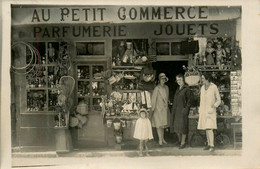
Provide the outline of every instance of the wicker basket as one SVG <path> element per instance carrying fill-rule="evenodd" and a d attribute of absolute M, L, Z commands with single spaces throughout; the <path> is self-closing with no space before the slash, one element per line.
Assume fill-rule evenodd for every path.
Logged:
<path fill-rule="evenodd" d="M 87 115 L 88 113 L 88 105 L 84 103 L 80 103 L 77 107 L 77 112 L 81 114 L 82 115 Z"/>
<path fill-rule="evenodd" d="M 197 71 L 193 71 L 195 72 L 187 72 L 184 74 L 185 80 L 186 83 L 190 86 L 195 86 L 199 84 L 200 80 L 200 73 Z"/>

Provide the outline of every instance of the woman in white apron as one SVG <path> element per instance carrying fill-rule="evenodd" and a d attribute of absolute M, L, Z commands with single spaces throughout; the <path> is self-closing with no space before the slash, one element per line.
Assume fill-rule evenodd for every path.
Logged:
<path fill-rule="evenodd" d="M 201 78 L 203 85 L 201 88 L 200 101 L 199 114 L 198 129 L 202 130 L 206 130 L 207 141 L 208 145 L 203 149 L 205 150 L 209 150 L 210 152 L 214 151 L 214 136 L 213 129 L 217 129 L 217 121 L 216 108 L 220 105 L 221 101 L 220 95 L 217 86 L 211 82 L 211 75 L 209 74 L 203 74 Z"/>

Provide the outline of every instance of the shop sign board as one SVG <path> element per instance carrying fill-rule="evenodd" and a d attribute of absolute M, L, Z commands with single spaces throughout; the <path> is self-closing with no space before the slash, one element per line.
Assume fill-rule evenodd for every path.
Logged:
<path fill-rule="evenodd" d="M 12 36 L 16 39 L 25 38 L 40 38 L 44 39 L 55 38 L 75 38 L 79 39 L 83 38 L 108 38 L 136 36 L 140 37 L 163 38 L 175 37 L 206 36 L 226 36 L 228 37 L 236 35 L 234 30 L 235 26 L 235 22 L 229 21 L 215 21 L 213 22 L 194 22 L 154 23 L 146 23 L 124 24 L 64 24 L 55 24 L 33 25 L 28 25 L 20 27 L 13 27 L 13 32 Z"/>
<path fill-rule="evenodd" d="M 63 6 L 31 6 L 27 5 L 27 6 L 15 5 L 17 6 L 12 6 L 12 25 L 40 24 L 48 24 L 63 23 L 67 24 L 84 23 L 127 23 L 158 22 L 169 22 L 192 21 L 211 21 L 226 20 L 235 19 L 241 17 L 241 7 L 235 6 L 230 7 L 200 6 L 132 6 L 77 6 L 73 7 Z"/>

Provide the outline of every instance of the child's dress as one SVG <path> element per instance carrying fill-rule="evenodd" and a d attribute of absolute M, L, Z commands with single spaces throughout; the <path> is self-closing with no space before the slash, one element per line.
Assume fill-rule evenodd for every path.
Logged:
<path fill-rule="evenodd" d="M 137 139 L 142 140 L 153 139 L 152 129 L 150 120 L 147 118 L 139 118 L 136 123 L 135 129 L 133 137 Z"/>
<path fill-rule="evenodd" d="M 206 51 L 206 59 L 207 65 L 214 65 L 215 63 L 214 59 L 215 55 L 214 57 L 215 53 L 215 49 L 213 48 L 207 48 Z"/>
<path fill-rule="evenodd" d="M 224 49 L 220 48 L 222 49 L 217 49 L 216 52 L 216 63 L 217 65 L 221 65 L 222 62 L 224 57 L 225 57 L 225 53 Z"/>

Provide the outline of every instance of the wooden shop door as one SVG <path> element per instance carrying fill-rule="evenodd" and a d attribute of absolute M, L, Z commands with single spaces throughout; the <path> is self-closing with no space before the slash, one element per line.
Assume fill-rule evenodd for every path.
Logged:
<path fill-rule="evenodd" d="M 86 64 L 77 64 L 77 91 L 78 103 L 83 101 L 88 104 L 89 111 L 88 115 L 88 120 L 86 124 L 80 129 L 78 129 L 77 138 L 78 136 L 77 143 L 78 148 L 93 148 L 102 147 L 106 146 L 105 137 L 104 127 L 102 123 L 100 101 L 101 103 L 101 95 L 107 94 L 106 93 L 107 88 L 105 80 L 100 73 L 106 71 L 106 62 L 89 62 Z"/>

